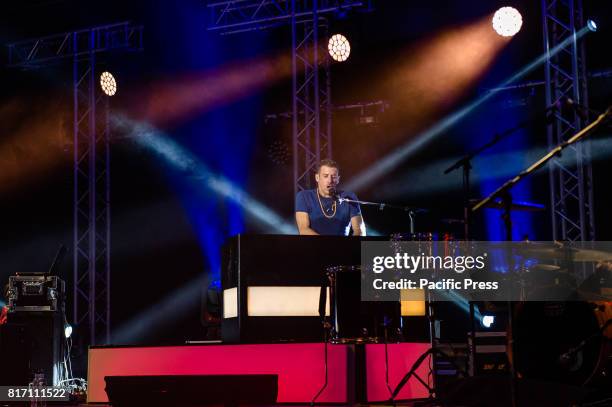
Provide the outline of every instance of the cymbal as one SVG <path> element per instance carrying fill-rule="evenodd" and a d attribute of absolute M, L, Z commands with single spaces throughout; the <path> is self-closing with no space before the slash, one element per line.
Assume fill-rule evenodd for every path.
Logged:
<path fill-rule="evenodd" d="M 556 265 L 542 264 L 536 264 L 527 268 L 530 271 L 557 271 L 561 270 L 561 267 Z"/>
<path fill-rule="evenodd" d="M 526 211 L 531 212 L 542 211 L 546 209 L 544 205 L 535 203 L 518 201 L 512 201 L 510 208 L 513 211 Z M 491 200 L 483 207 L 487 208 L 501 210 L 505 210 L 504 204 L 502 200 Z M 472 206 L 476 204 L 482 200 L 478 199 L 472 199 L 469 201 Z"/>
<path fill-rule="evenodd" d="M 594 262 L 612 260 L 612 253 L 597 250 L 587 249 L 579 249 L 563 247 L 555 248 L 533 246 L 535 247 L 526 247 L 522 250 L 524 254 L 533 256 L 541 259 L 566 260 L 571 260 L 575 262 Z"/>

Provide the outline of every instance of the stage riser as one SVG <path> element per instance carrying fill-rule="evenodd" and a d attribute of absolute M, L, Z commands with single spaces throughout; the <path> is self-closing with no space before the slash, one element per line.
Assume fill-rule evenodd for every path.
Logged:
<path fill-rule="evenodd" d="M 104 376 L 145 376 L 278 374 L 278 403 L 309 403 L 323 385 L 325 378 L 324 343 L 290 344 L 212 345 L 169 347 L 94 347 L 89 350 L 88 379 L 88 402 L 104 403 L 109 401 L 105 392 Z M 354 345 L 328 345 L 328 386 L 318 398 L 318 402 L 333 403 L 347 403 L 354 392 L 353 383 L 354 361 L 350 360 L 354 354 Z M 365 365 L 367 401 L 383 401 L 389 396 L 385 382 L 385 359 L 384 344 L 365 345 Z M 419 356 L 429 348 L 429 344 L 419 343 L 389 344 L 389 377 L 392 388 L 397 384 Z M 415 380 L 411 380 L 399 395 L 401 399 L 427 397 L 427 390 Z M 427 377 L 427 363 L 423 363 L 417 372 L 423 377 Z"/>

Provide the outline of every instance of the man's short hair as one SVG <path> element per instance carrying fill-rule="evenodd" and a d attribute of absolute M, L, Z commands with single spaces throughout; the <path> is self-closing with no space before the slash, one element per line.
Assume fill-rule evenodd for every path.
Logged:
<path fill-rule="evenodd" d="M 317 175 L 319 173 L 322 166 L 326 166 L 328 167 L 335 168 L 339 171 L 340 170 L 339 166 L 336 161 L 329 159 L 321 159 L 317 165 L 316 170 Z"/>

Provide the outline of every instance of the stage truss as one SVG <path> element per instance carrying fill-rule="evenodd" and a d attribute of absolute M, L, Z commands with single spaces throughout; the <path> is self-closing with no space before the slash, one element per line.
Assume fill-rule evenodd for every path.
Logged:
<path fill-rule="evenodd" d="M 371 1 L 339 0 L 230 0 L 207 3 L 210 14 L 209 30 L 229 34 L 266 29 L 287 24 L 291 24 L 292 66 L 292 144 L 294 193 L 313 187 L 313 174 L 317 163 L 321 158 L 332 158 L 332 118 L 330 60 L 327 50 L 328 32 L 327 16 L 335 12 L 343 12 L 353 9 L 371 10 Z"/>
<path fill-rule="evenodd" d="M 562 108 L 553 110 L 554 119 L 547 129 L 549 147 L 551 148 L 565 141 L 584 127 L 589 122 L 586 66 L 584 44 L 584 39 L 577 39 L 576 32 L 584 26 L 581 0 L 542 0 L 544 44 L 545 53 L 568 39 L 574 39 L 561 51 L 546 59 L 545 72 L 546 106 L 563 105 L 563 101 L 570 99 L 584 109 Z M 588 140 L 568 147 L 561 157 L 554 158 L 549 165 L 549 171 L 552 223 L 552 239 L 562 241 L 586 241 L 595 239 L 592 174 L 590 144 Z"/>
<path fill-rule="evenodd" d="M 26 69 L 38 69 L 68 61 L 72 61 L 73 83 L 73 185 L 74 189 L 73 204 L 73 308 L 72 323 L 77 326 L 84 344 L 110 343 L 110 245 L 111 241 L 110 222 L 110 163 L 109 98 L 101 91 L 96 63 L 102 54 L 116 50 L 143 50 L 143 27 L 123 22 L 8 44 L 9 66 Z"/>

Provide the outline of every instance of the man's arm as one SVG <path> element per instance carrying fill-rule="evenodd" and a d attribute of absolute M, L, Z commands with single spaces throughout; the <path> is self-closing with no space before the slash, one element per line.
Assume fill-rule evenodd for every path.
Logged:
<path fill-rule="evenodd" d="M 310 228 L 310 223 L 309 216 L 307 212 L 296 212 L 295 214 L 298 230 L 300 235 L 320 235 L 316 231 Z"/>
<path fill-rule="evenodd" d="M 351 224 L 354 236 L 366 236 L 366 227 L 362 216 L 360 215 L 356 215 L 351 218 Z"/>

